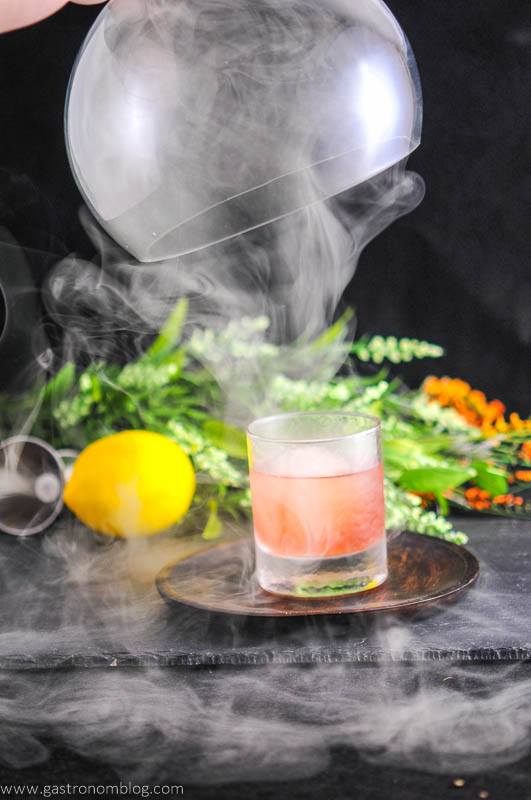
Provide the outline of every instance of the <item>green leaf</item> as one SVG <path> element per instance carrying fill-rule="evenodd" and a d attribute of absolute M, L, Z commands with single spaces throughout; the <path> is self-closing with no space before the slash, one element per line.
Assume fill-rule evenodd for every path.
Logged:
<path fill-rule="evenodd" d="M 403 471 L 399 479 L 399 483 L 401 487 L 409 491 L 413 491 L 425 494 L 433 494 L 438 495 L 448 490 L 456 487 L 475 477 L 476 473 L 474 469 L 447 467 L 423 467 L 425 468 L 408 469 Z"/>
<path fill-rule="evenodd" d="M 215 446 L 227 452 L 229 456 L 243 460 L 247 460 L 247 442 L 245 433 L 239 429 L 222 421 L 214 419 L 209 419 L 203 423 L 203 431 L 211 443 Z"/>
<path fill-rule="evenodd" d="M 383 454 L 386 467 L 404 470 L 431 466 L 436 467 L 438 462 L 443 466 L 447 466 L 444 462 L 444 456 L 442 464 L 439 453 L 448 449 L 448 438 L 435 436 L 431 437 L 416 438 L 412 435 L 410 439 L 395 437 L 390 438 L 384 433 Z"/>
<path fill-rule="evenodd" d="M 356 375 L 356 382 L 360 387 L 366 386 L 370 386 L 375 385 L 387 379 L 389 375 L 389 371 L 385 366 L 373 374 L 365 376 Z"/>
<path fill-rule="evenodd" d="M 354 315 L 353 309 L 347 308 L 337 321 L 311 342 L 309 346 L 309 350 L 319 350 L 325 348 L 345 335 L 347 329 L 347 325 Z"/>
<path fill-rule="evenodd" d="M 45 400 L 52 399 L 55 401 L 63 397 L 71 390 L 74 385 L 76 373 L 75 365 L 71 362 L 67 362 L 46 385 L 43 396 Z"/>
<path fill-rule="evenodd" d="M 436 454 L 442 451 L 446 451 L 451 449 L 452 440 L 451 437 L 445 434 L 439 434 L 432 433 L 428 436 L 419 437 L 414 440 L 424 453 L 429 454 Z"/>
<path fill-rule="evenodd" d="M 346 580 L 340 581 L 333 581 L 328 584 L 324 585 L 302 584 L 295 587 L 295 594 L 299 596 L 319 597 L 324 596 L 336 596 L 355 591 L 366 590 L 373 587 L 374 581 L 372 583 L 368 578 L 357 577 Z"/>
<path fill-rule="evenodd" d="M 208 504 L 210 511 L 206 525 L 201 536 L 206 540 L 215 540 L 222 534 L 223 527 L 218 515 L 218 504 L 216 500 L 210 500 Z"/>
<path fill-rule="evenodd" d="M 447 500 L 442 493 L 436 493 L 436 500 L 440 513 L 444 516 L 448 515 L 449 508 L 449 504 Z"/>
<path fill-rule="evenodd" d="M 502 494 L 506 494 L 509 490 L 509 486 L 506 471 L 481 461 L 473 461 L 472 466 L 477 472 L 475 480 L 476 485 L 480 488 L 488 492 L 494 496 Z"/>
<path fill-rule="evenodd" d="M 188 308 L 188 300 L 182 297 L 177 303 L 165 322 L 159 334 L 145 355 L 145 358 L 152 359 L 157 361 L 162 359 L 170 353 L 177 345 L 181 339 L 182 331 L 186 319 Z"/>
<path fill-rule="evenodd" d="M 384 454 L 397 458 L 402 457 L 411 457 L 423 452 L 423 449 L 418 440 L 411 438 L 409 439 L 392 437 L 392 439 L 385 438 L 384 443 Z"/>

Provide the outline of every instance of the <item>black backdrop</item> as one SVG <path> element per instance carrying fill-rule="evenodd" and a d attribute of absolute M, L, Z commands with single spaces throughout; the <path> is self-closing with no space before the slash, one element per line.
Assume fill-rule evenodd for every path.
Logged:
<path fill-rule="evenodd" d="M 422 145 L 410 160 L 410 166 L 424 177 L 428 190 L 423 204 L 409 216 L 397 222 L 366 249 L 345 299 L 357 307 L 359 331 L 389 333 L 432 339 L 448 348 L 445 362 L 430 363 L 429 370 L 463 377 L 523 413 L 531 411 L 531 10 L 527 0 L 390 0 L 390 5 L 409 36 L 419 64 L 424 92 L 424 129 Z M 29 29 L 0 36 L 0 240 L 13 236 L 27 249 L 31 269 L 38 285 L 56 258 L 72 250 L 90 250 L 77 218 L 81 200 L 68 169 L 63 139 L 62 117 L 67 79 L 77 51 L 98 8 L 68 6 L 56 16 Z M 428 366 L 408 367 L 407 376 L 412 382 L 420 378 Z M 5 274 L 7 261 L 0 250 L 0 275 Z"/>

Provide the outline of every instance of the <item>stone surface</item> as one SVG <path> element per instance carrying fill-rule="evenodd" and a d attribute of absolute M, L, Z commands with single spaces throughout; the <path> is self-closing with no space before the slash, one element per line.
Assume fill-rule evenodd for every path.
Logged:
<path fill-rule="evenodd" d="M 63 521 L 45 536 L 22 540 L 3 535 L 0 540 L 0 668 L 35 669 L 72 666 L 89 667 L 232 665 L 279 663 L 301 663 L 452 660 L 501 662 L 531 659 L 531 631 L 528 623 L 531 612 L 531 524 L 497 519 L 459 519 L 459 526 L 470 534 L 469 548 L 479 558 L 481 571 L 477 584 L 457 602 L 425 615 L 404 618 L 352 616 L 284 619 L 257 619 L 217 615 L 190 608 L 166 606 L 154 588 L 152 576 L 139 583 L 123 568 L 128 556 L 127 545 L 100 543 L 90 534 Z"/>

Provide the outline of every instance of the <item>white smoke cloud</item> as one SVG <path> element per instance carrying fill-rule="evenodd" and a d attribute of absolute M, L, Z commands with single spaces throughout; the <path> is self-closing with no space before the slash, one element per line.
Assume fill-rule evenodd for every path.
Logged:
<path fill-rule="evenodd" d="M 191 632 L 216 646 L 219 639 L 218 623 L 205 616 L 165 608 L 153 585 L 156 572 L 185 546 L 170 536 L 147 542 L 100 542 L 76 523 L 64 521 L 42 544 L 25 543 L 27 559 L 14 565 L 10 552 L 0 564 L 3 599 L 0 662 L 3 666 L 78 665 L 73 671 L 0 672 L 0 759 L 17 768 L 42 763 L 57 745 L 110 765 L 125 779 L 219 784 L 239 780 L 291 780 L 323 771 L 335 746 L 356 747 L 372 760 L 436 771 L 472 772 L 513 762 L 529 750 L 530 683 L 511 667 L 489 675 L 472 667 L 424 663 L 416 666 L 341 664 L 279 664 L 216 670 L 160 669 L 146 653 L 148 668 L 113 668 L 118 652 L 125 662 L 174 615 L 175 647 Z M 85 214 L 84 220 L 98 251 L 94 262 L 71 256 L 57 265 L 46 286 L 47 309 L 64 331 L 65 355 L 78 361 L 136 356 L 159 328 L 179 297 L 189 297 L 188 334 L 201 325 L 220 326 L 244 316 L 268 315 L 270 340 L 281 344 L 315 336 L 331 322 L 364 247 L 377 233 L 421 202 L 424 184 L 400 162 L 338 198 L 310 204 L 296 212 L 235 238 L 154 264 L 140 264 L 124 252 Z M 149 76 L 147 101 L 160 98 L 161 80 L 175 80 L 174 61 L 158 60 L 154 33 L 172 49 L 188 47 L 186 36 L 201 13 L 200 31 L 216 30 L 226 3 L 210 3 L 211 14 L 192 3 L 136 2 L 129 2 L 131 40 L 112 29 L 107 36 L 119 65 L 132 52 L 139 71 Z M 254 78 L 259 77 L 265 92 L 294 69 L 307 70 L 312 41 L 335 34 L 337 24 L 329 14 L 306 14 L 308 3 L 292 5 L 269 0 L 273 48 L 266 51 L 258 37 L 253 38 Z M 238 63 L 258 4 L 242 1 L 233 6 L 246 14 L 240 30 L 236 13 L 228 37 L 216 36 L 205 44 L 205 58 L 214 65 L 227 64 L 225 75 L 243 82 Z M 264 176 L 271 147 L 271 120 L 254 104 L 251 133 L 244 140 L 243 164 L 256 154 L 256 136 L 262 134 Z M 381 649 L 408 650 L 408 626 L 381 627 Z M 144 192 L 152 159 L 150 130 L 138 132 L 146 150 L 143 167 L 132 176 L 135 189 Z M 215 86 L 190 82 L 186 90 L 196 96 L 195 113 L 210 109 Z M 81 120 L 93 142 L 112 141 L 112 133 L 97 115 Z M 104 160 L 97 163 L 102 182 L 110 190 L 130 178 Z M 254 654 L 257 661 L 275 651 L 275 631 L 265 622 Z M 305 376 L 333 374 L 341 364 L 334 350 L 326 363 L 304 364 Z M 289 629 L 294 650 L 311 640 L 314 624 L 310 619 Z M 177 38 L 167 16 L 176 8 L 190 19 Z M 359 621 L 343 620 L 343 638 L 360 633 Z M 235 124 L 215 129 L 225 142 L 238 131 Z M 242 630 L 234 621 L 226 622 L 237 647 Z M 86 651 L 93 662 L 109 668 L 80 669 Z M 293 118 L 294 129 L 304 145 L 304 120 Z M 192 163 L 209 177 L 220 165 Z M 514 633 L 521 634 L 528 620 L 514 620 Z M 185 147 L 171 156 L 185 163 Z M 231 392 L 237 396 L 240 388 L 231 374 Z M 446 612 L 459 618 L 459 607 Z M 230 104 L 223 113 L 230 120 Z"/>
<path fill-rule="evenodd" d="M 296 780 L 324 771 L 335 747 L 355 748 L 365 759 L 381 764 L 454 775 L 490 771 L 518 760 L 530 751 L 531 684 L 523 664 L 481 665 L 424 660 L 420 652 L 404 664 L 400 659 L 415 651 L 414 630 L 400 619 L 361 620 L 351 616 L 333 619 L 259 620 L 259 624 L 227 618 L 221 620 L 193 610 L 166 608 L 154 589 L 153 578 L 161 566 L 192 546 L 169 536 L 150 541 L 100 542 L 76 523 L 63 523 L 43 541 L 43 554 L 34 542 L 0 562 L 4 626 L 0 641 L 0 760 L 19 769 L 43 763 L 57 746 L 113 768 L 124 781 L 220 785 L 236 781 Z M 160 667 L 180 651 L 184 653 L 193 641 L 203 643 L 203 666 Z M 359 662 L 354 644 L 376 633 L 380 659 L 371 663 Z M 442 611 L 451 627 L 474 626 L 467 604 L 457 604 Z M 515 616 L 505 635 L 524 642 L 527 620 Z M 476 632 L 496 638 L 490 615 L 475 621 Z M 485 604 L 496 600 L 480 587 L 474 590 Z M 41 671 L 45 664 L 63 668 Z"/>

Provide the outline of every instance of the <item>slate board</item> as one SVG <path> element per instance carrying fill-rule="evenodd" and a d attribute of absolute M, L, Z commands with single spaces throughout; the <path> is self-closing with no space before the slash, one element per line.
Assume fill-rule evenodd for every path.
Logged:
<path fill-rule="evenodd" d="M 458 523 L 470 536 L 469 548 L 479 558 L 481 569 L 478 583 L 457 602 L 434 612 L 397 621 L 396 617 L 329 616 L 287 619 L 271 619 L 224 616 L 186 607 L 168 607 L 160 598 L 151 579 L 140 585 L 130 579 L 123 568 L 128 551 L 97 541 L 91 534 L 64 520 L 44 536 L 21 540 L 6 536 L 0 537 L 0 669 L 44 669 L 64 667 L 191 666 L 340 662 L 368 663 L 381 661 L 404 662 L 443 660 L 504 662 L 531 659 L 531 524 L 516 521 L 459 518 Z"/>

